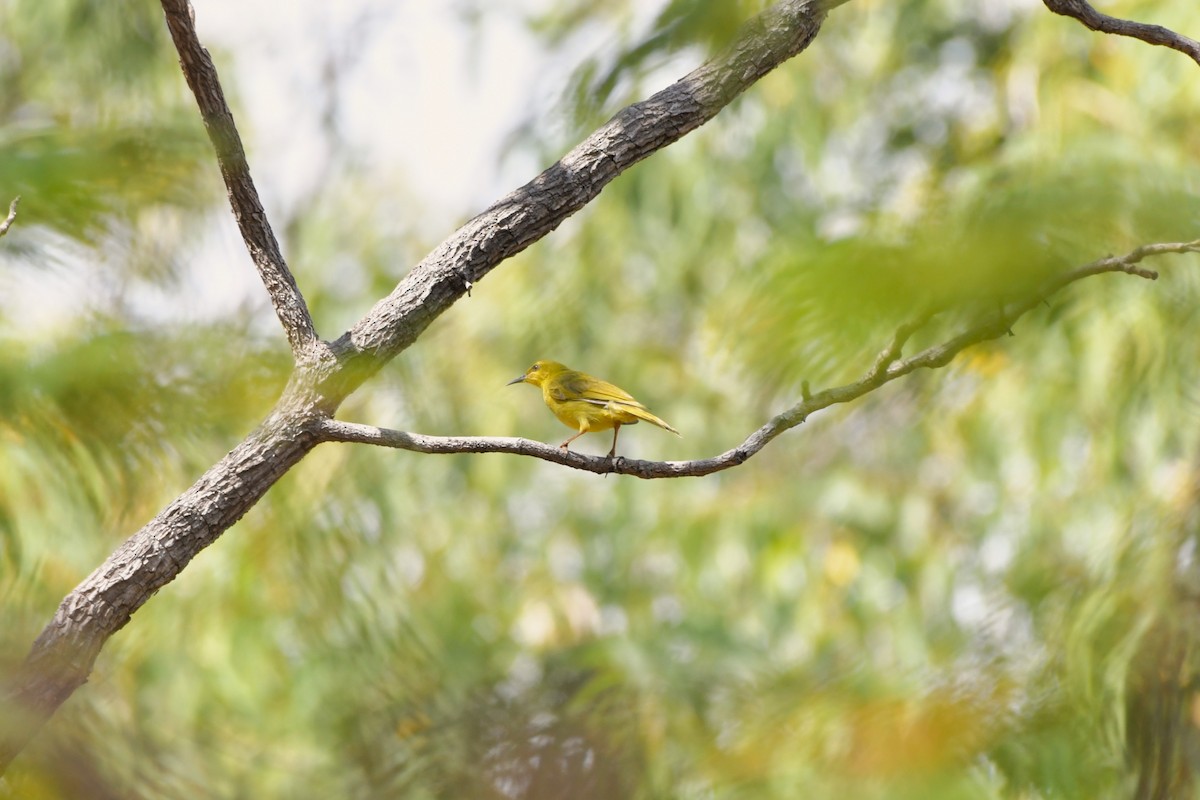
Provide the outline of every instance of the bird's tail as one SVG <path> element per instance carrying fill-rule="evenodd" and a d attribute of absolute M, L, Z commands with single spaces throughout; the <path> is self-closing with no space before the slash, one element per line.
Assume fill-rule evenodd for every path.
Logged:
<path fill-rule="evenodd" d="M 679 436 L 683 436 L 679 431 L 663 420 L 642 407 L 629 405 L 623 405 L 622 409 L 637 417 L 641 420 L 648 422 L 673 433 Z"/>

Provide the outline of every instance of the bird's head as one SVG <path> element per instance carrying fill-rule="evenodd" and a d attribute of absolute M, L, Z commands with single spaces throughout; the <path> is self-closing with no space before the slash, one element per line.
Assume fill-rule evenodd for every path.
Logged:
<path fill-rule="evenodd" d="M 539 360 L 532 365 L 521 375 L 509 382 L 508 385 L 525 382 L 540 387 L 546 380 L 569 369 L 559 362 L 547 360 Z"/>

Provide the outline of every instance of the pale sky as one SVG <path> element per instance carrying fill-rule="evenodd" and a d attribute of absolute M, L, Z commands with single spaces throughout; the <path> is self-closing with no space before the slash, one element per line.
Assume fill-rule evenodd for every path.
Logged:
<path fill-rule="evenodd" d="M 461 211 L 473 202 L 485 202 L 496 194 L 497 148 L 527 108 L 540 57 L 538 43 L 521 28 L 518 12 L 530 2 L 498 2 L 474 34 L 457 18 L 453 3 L 356 0 L 349 2 L 284 2 L 280 0 L 198 0 L 196 21 L 200 38 L 234 57 L 234 70 L 222 69 L 223 81 L 237 91 L 247 146 L 263 178 L 284 193 L 302 187 L 307 165 L 318 159 L 313 102 L 330 52 L 347 67 L 339 82 L 343 92 L 338 118 L 342 134 L 385 174 L 400 169 L 429 202 Z"/>
<path fill-rule="evenodd" d="M 531 3 L 499 2 L 474 31 L 457 18 L 453 3 L 374 0 L 329 3 L 270 0 L 202 0 L 196 3 L 196 25 L 202 41 L 218 54 L 218 69 L 229 94 L 237 98 L 235 111 L 255 180 L 268 210 L 276 216 L 295 198 L 314 190 L 327 145 L 319 130 L 321 83 L 330 60 L 339 65 L 337 128 L 358 159 L 371 165 L 371 171 L 420 201 L 411 214 L 427 224 L 434 241 L 452 232 L 458 224 L 536 172 L 532 166 L 521 176 L 503 174 L 499 153 L 504 139 L 531 108 L 530 93 L 539 85 L 536 72 L 545 57 L 536 41 L 525 32 L 518 12 Z M 187 286 L 190 307 L 201 316 L 220 316 L 242 305 L 266 306 L 262 288 L 244 256 L 244 247 L 226 209 L 224 224 L 197 257 L 207 265 Z M 144 300 L 152 306 L 165 300 L 152 290 Z M 267 324 L 276 324 L 269 312 L 255 315 Z"/>

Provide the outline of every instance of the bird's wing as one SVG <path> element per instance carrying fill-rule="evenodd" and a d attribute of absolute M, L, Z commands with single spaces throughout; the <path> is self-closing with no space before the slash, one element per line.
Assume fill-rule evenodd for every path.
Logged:
<path fill-rule="evenodd" d="M 630 405 L 638 407 L 644 406 L 623 389 L 605 381 L 584 376 L 587 380 L 580 382 L 583 384 L 582 399 L 606 402 L 615 402 L 625 405 Z"/>
<path fill-rule="evenodd" d="M 582 375 L 585 380 L 579 381 L 584 388 L 581 396 L 582 401 L 619 410 L 655 425 L 677 435 L 682 435 L 666 422 L 653 414 L 620 386 L 614 386 L 607 381 Z"/>
<path fill-rule="evenodd" d="M 551 397 L 559 401 L 580 401 L 599 406 L 605 406 L 611 403 L 626 407 L 644 409 L 644 406 L 623 390 L 612 384 L 578 372 L 571 372 L 560 376 L 550 391 Z"/>
<path fill-rule="evenodd" d="M 557 401 L 568 401 L 585 402 L 596 406 L 612 408 L 625 412 L 637 418 L 651 423 L 679 435 L 678 431 L 663 420 L 652 413 L 643 405 L 622 389 L 610 383 L 592 377 L 585 374 L 572 371 L 559 377 L 556 385 L 550 388 L 550 396 Z"/>

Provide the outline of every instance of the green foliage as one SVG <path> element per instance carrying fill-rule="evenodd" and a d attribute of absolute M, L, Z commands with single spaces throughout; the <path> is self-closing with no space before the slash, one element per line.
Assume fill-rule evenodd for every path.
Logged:
<path fill-rule="evenodd" d="M 113 224 L 137 219 L 137 213 L 144 208 L 165 204 L 182 207 L 197 206 L 197 166 L 212 152 L 200 138 L 194 125 L 162 125 L 129 129 L 77 129 L 57 127 L 38 130 L 0 140 L 0 185 L 22 198 L 22 225 L 42 225 L 87 243 L 98 243 L 108 235 Z"/>
<path fill-rule="evenodd" d="M 1157 259 L 1158 282 L 1106 275 L 1076 284 L 1014 325 L 1014 334 L 810 420 L 737 469 L 700 480 L 643 482 L 583 474 L 512 456 L 434 456 L 322 445 L 106 647 L 94 676 L 8 776 L 14 797 L 265 797 L 1080 798 L 1132 796 L 1142 780 L 1190 797 L 1196 734 L 1197 457 L 1200 453 L 1200 264 L 1194 256 Z M 799 394 L 861 376 L 898 324 L 931 307 L 943 311 L 917 342 L 930 343 L 1052 273 L 1150 241 L 1196 239 L 1196 69 L 1175 52 L 1104 38 L 1047 12 L 1000 3 L 859 2 L 837 9 L 811 51 L 766 79 L 708 126 L 620 178 L 587 210 L 488 278 L 341 410 L 341 417 L 430 433 L 519 435 L 557 442 L 561 430 L 534 396 L 503 384 L 536 357 L 555 358 L 623 385 L 685 433 L 683 441 L 637 426 L 620 438 L 630 458 L 689 459 L 729 449 Z M 64 593 L 260 419 L 287 375 L 281 336 L 264 345 L 246 322 L 154 323 L 113 314 L 0 346 L 0 669 L 12 668 Z M 366 169 L 346 170 L 291 230 L 290 255 L 326 336 L 370 305 L 431 243 L 398 226 L 402 210 L 380 198 L 420 196 Z M 636 25 L 633 4 L 558 4 L 537 21 L 550 47 L 569 47 L 587 26 L 607 26 L 613 41 L 566 90 L 590 101 L 578 118 L 607 114 L 665 68 L 678 75 L 757 4 L 669 3 Z M 177 124 L 170 92 L 148 121 L 150 160 L 125 167 L 138 188 L 118 196 L 51 190 L 41 219 L 101 252 L 121 236 L 87 221 L 105 214 L 125 226 L 146 205 L 177 202 L 194 153 L 155 134 Z M 88 102 L 120 110 L 131 82 L 177 78 L 157 31 L 140 62 Z M 1118 11 L 1194 33 L 1200 28 L 1192 3 L 1125 3 Z M 127 129 L 67 126 L 45 141 L 119 153 Z M 45 175 L 94 174 L 47 149 Z M 563 148 L 546 136 L 519 146 L 544 155 Z"/>
<path fill-rule="evenodd" d="M 177 57 L 162 24 L 161 10 L 154 5 L 121 3 L 119 14 L 98 4 L 73 0 L 15 0 L 0 5 L 0 62 L 0 188 L 5 206 L 13 196 L 22 195 L 22 223 L 5 238 L 10 252 L 30 254 L 34 261 L 45 261 L 55 242 L 52 232 L 104 249 L 121 239 L 161 237 L 178 246 L 178 236 L 164 237 L 162 222 L 149 212 L 171 209 L 196 211 L 217 199 L 211 150 L 177 68 Z M 159 264 L 156 269 L 141 269 L 141 277 L 173 276 L 172 264 Z"/>
<path fill-rule="evenodd" d="M 979 314 L 1024 297 L 1056 275 L 1081 264 L 1081 252 L 1095 257 L 1132 250 L 1139 242 L 1188 240 L 1200 210 L 1190 186 L 1197 180 L 1190 165 L 1160 165 L 1090 153 L 1088 157 L 1014 164 L 973 177 L 971 183 L 930 199 L 929 207 L 902 229 L 882 220 L 847 238 L 825 243 L 813 232 L 774 228 L 756 274 L 733 291 L 737 301 L 728 303 L 722 323 L 734 351 L 760 384 L 795 388 L 802 381 L 845 381 L 862 371 L 864 341 L 877 350 L 889 331 L 928 312 L 954 312 L 952 319 Z M 1112 175 L 1125 176 L 1118 185 Z"/>

